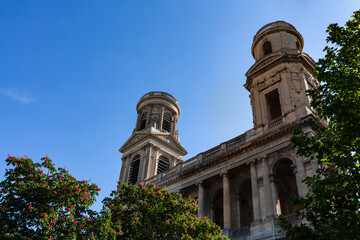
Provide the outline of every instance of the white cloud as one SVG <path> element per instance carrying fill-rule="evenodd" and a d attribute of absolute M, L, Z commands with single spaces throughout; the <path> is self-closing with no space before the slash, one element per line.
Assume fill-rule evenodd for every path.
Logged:
<path fill-rule="evenodd" d="M 27 93 L 25 92 L 12 89 L 1 89 L 1 93 L 5 96 L 6 96 L 16 101 L 18 101 L 24 104 L 27 104 L 34 101 L 34 98 Z"/>

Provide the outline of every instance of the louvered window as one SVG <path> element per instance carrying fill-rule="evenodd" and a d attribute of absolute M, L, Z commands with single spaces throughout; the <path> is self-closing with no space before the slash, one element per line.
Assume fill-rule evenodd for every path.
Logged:
<path fill-rule="evenodd" d="M 169 132 L 171 132 L 172 118 L 171 114 L 169 112 L 165 112 L 163 120 L 163 129 Z"/>
<path fill-rule="evenodd" d="M 146 125 L 147 116 L 147 112 L 146 111 L 142 113 L 140 119 L 139 131 L 140 130 L 145 129 Z"/>
<path fill-rule="evenodd" d="M 127 183 L 136 184 L 138 176 L 140 163 L 140 155 L 136 155 L 133 159 L 131 163 L 130 170 L 129 178 Z"/>
<path fill-rule="evenodd" d="M 164 156 L 160 156 L 159 158 L 157 170 L 157 174 L 161 173 L 167 170 L 168 169 L 170 164 L 169 165 L 169 160 Z"/>

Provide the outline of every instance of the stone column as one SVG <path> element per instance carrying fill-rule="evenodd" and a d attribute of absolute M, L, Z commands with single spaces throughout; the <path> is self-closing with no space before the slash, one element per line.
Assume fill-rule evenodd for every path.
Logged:
<path fill-rule="evenodd" d="M 142 148 L 144 149 L 141 150 L 142 154 L 141 154 L 139 170 L 138 175 L 137 182 L 135 183 L 138 183 L 142 181 L 143 181 L 144 172 L 145 166 L 145 162 L 147 162 L 147 157 L 149 145 Z"/>
<path fill-rule="evenodd" d="M 224 222 L 224 229 L 230 229 L 231 227 L 231 214 L 230 197 L 230 193 L 229 178 L 227 172 L 225 172 L 221 174 L 223 178 L 223 204 Z"/>
<path fill-rule="evenodd" d="M 147 116 L 145 129 L 147 129 L 149 126 L 151 115 L 152 106 L 149 106 L 147 112 Z"/>
<path fill-rule="evenodd" d="M 171 125 L 172 126 L 171 130 L 171 134 L 174 136 L 175 135 L 176 127 L 176 115 L 173 115 L 171 119 L 172 120 Z"/>
<path fill-rule="evenodd" d="M 266 213 L 266 217 L 269 217 L 274 215 L 274 207 L 271 189 L 269 175 L 269 170 L 268 168 L 266 156 L 262 158 L 262 166 L 263 174 L 264 192 L 265 201 Z"/>
<path fill-rule="evenodd" d="M 200 182 L 196 185 L 198 185 L 198 205 L 199 209 L 198 210 L 198 217 L 203 217 L 204 215 L 204 187 L 202 182 Z"/>
<path fill-rule="evenodd" d="M 159 129 L 162 129 L 163 128 L 163 124 L 164 112 L 164 107 L 162 106 L 160 110 L 160 122 Z"/>
<path fill-rule="evenodd" d="M 254 217 L 254 221 L 259 221 L 261 218 L 260 210 L 259 197 L 258 187 L 256 169 L 256 165 L 255 161 L 251 163 L 251 179 L 252 195 L 253 209 Z"/>
<path fill-rule="evenodd" d="M 126 161 L 125 170 L 125 175 L 123 180 L 124 182 L 128 182 L 129 173 L 130 169 L 131 159 L 132 161 L 131 156 L 128 156 Z"/>
<path fill-rule="evenodd" d="M 123 181 L 125 173 L 126 158 L 127 157 L 122 157 L 122 162 L 121 169 L 120 173 L 119 180 L 123 182 L 124 180 Z"/>
<path fill-rule="evenodd" d="M 137 131 L 139 128 L 140 117 L 141 117 L 140 113 L 138 113 L 137 118 L 135 129 Z"/>
<path fill-rule="evenodd" d="M 281 213 L 280 205 L 278 205 L 278 196 L 276 183 L 277 183 L 276 175 L 275 174 L 271 174 L 270 177 L 270 181 L 272 196 L 274 207 L 274 211 L 275 215 L 280 215 Z"/>
<path fill-rule="evenodd" d="M 151 171 L 150 169 L 151 173 L 150 172 L 151 176 L 153 176 L 157 174 L 156 170 L 157 170 L 158 155 L 160 148 L 158 147 L 154 147 L 154 149 L 153 154 L 154 158 L 151 164 Z"/>
<path fill-rule="evenodd" d="M 145 154 L 145 159 L 143 172 L 142 176 L 142 180 L 140 181 L 142 181 L 148 178 L 149 176 L 149 169 L 151 166 L 152 155 L 153 145 L 150 144 L 147 148 Z"/>
<path fill-rule="evenodd" d="M 242 227 L 241 224 L 241 212 L 242 214 L 241 209 L 241 193 L 239 193 L 238 195 L 237 193 L 236 200 L 236 205 L 238 210 L 237 211 L 237 216 L 236 216 L 238 220 L 237 228 L 238 226 L 238 228 Z"/>
<path fill-rule="evenodd" d="M 306 174 L 303 162 L 301 157 L 296 157 L 296 165 L 297 169 L 296 178 L 298 188 L 299 196 L 305 196 L 306 193 L 308 193 L 308 188 L 306 184 L 302 183 L 302 179 L 303 181 L 306 177 Z"/>

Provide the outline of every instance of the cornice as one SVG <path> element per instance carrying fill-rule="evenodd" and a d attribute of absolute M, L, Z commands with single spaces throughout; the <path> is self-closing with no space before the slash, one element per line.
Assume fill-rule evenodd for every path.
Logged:
<path fill-rule="evenodd" d="M 293 128 L 298 127 L 312 126 L 316 125 L 323 126 L 323 124 L 319 118 L 312 114 L 310 114 L 294 122 L 288 124 L 282 127 L 267 133 L 237 147 L 237 148 L 230 150 L 199 163 L 187 169 L 183 169 L 178 173 L 168 178 L 166 176 L 157 183 L 160 186 L 166 186 L 187 178 L 199 173 L 199 172 L 212 167 L 222 162 L 224 162 L 236 155 L 242 154 L 249 151 L 254 149 L 268 142 L 285 135 L 291 132 Z M 250 164 L 254 159 L 250 159 L 242 160 L 242 164 Z"/>
<path fill-rule="evenodd" d="M 315 68 L 315 63 L 311 57 L 307 54 L 306 53 L 292 54 L 287 54 L 283 52 L 280 53 L 282 54 L 276 53 L 278 54 L 271 55 L 267 58 L 265 58 L 260 61 L 253 64 L 250 68 L 245 75 L 247 78 L 246 82 L 244 86 L 249 92 L 252 84 L 252 80 L 258 76 L 270 70 L 275 68 L 278 65 L 285 63 L 302 63 L 306 69 L 310 72 L 312 72 Z M 262 66 L 260 65 L 267 61 L 270 59 L 274 59 L 268 63 L 267 62 L 266 64 Z M 278 56 L 277 58 L 275 57 Z"/>
<path fill-rule="evenodd" d="M 183 156 L 187 154 L 187 152 L 184 148 L 181 143 L 176 140 L 171 134 L 167 133 L 162 133 L 142 132 L 134 132 L 131 137 L 127 140 L 119 150 L 122 153 L 126 153 L 128 149 L 134 148 L 137 145 L 142 145 L 140 144 L 149 140 L 153 140 L 157 141 L 176 152 L 180 155 Z M 131 140 L 138 136 L 142 138 L 137 141 L 130 144 Z M 166 137 L 170 139 L 170 142 L 165 141 L 164 139 L 160 138 L 160 136 Z M 176 147 L 171 144 L 171 142 L 175 143 Z"/>

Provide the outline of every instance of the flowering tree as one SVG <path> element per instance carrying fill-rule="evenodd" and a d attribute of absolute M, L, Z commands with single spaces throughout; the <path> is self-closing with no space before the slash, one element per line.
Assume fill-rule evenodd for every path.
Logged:
<path fill-rule="evenodd" d="M 153 184 L 145 185 L 133 185 L 125 183 L 119 183 L 118 187 L 118 191 L 112 193 L 113 198 L 106 198 L 103 202 L 112 211 L 112 227 L 119 232 L 123 233 L 116 239 L 228 239 L 221 236 L 221 229 L 206 217 L 200 218 L 195 213 L 198 208 L 196 200 L 191 198 L 185 199 L 179 194 L 171 194 L 165 189 L 157 187 Z"/>
<path fill-rule="evenodd" d="M 47 240 L 64 239 L 99 239 L 103 240 L 132 239 L 221 239 L 221 229 L 206 217 L 198 218 L 195 213 L 197 209 L 196 200 L 190 199 L 185 200 L 178 194 L 172 195 L 167 191 L 153 185 L 129 185 L 125 183 L 120 183 L 117 191 L 112 193 L 113 198 L 106 198 L 101 212 L 90 211 L 90 206 L 95 202 L 95 198 L 100 190 L 96 184 L 91 184 L 85 180 L 79 181 L 63 168 L 56 168 L 49 157 L 44 157 L 40 163 L 35 163 L 27 157 L 19 158 L 9 156 L 6 160 L 7 164 L 12 169 L 6 170 L 4 181 L 0 182 L 0 239 L 43 239 Z"/>
<path fill-rule="evenodd" d="M 5 172 L 5 181 L 0 182 L 0 239 L 89 239 L 97 237 L 104 239 L 109 235 L 114 235 L 112 231 L 107 232 L 106 225 L 104 219 L 109 218 L 105 211 L 102 216 L 88 209 L 95 201 L 95 197 L 100 190 L 96 184 L 90 184 L 87 180 L 79 181 L 63 168 L 56 169 L 48 157 L 42 159 L 42 163 L 35 163 L 27 157 L 19 158 L 9 156 L 6 161 L 8 166 L 13 167 Z"/>

